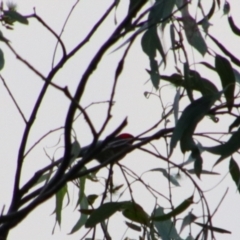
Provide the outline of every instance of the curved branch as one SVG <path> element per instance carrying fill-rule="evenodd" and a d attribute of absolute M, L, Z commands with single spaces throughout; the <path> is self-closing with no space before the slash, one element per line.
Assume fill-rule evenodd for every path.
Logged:
<path fill-rule="evenodd" d="M 77 109 L 75 102 L 80 102 L 82 96 L 84 92 L 85 87 L 89 78 L 93 72 L 97 67 L 100 61 L 107 50 L 115 43 L 119 40 L 121 32 L 125 27 L 131 20 L 133 14 L 134 16 L 146 1 L 147 0 L 139 1 L 131 11 L 124 19 L 108 39 L 102 46 L 93 58 L 90 63 L 83 75 L 76 90 L 74 97 L 74 102 L 71 102 L 67 115 L 65 123 L 65 135 L 64 133 L 65 150 L 64 159 L 61 164 L 52 182 L 53 187 L 58 180 L 63 174 L 67 168 L 69 164 L 69 158 L 71 146 L 71 131 L 75 113 Z M 115 0 L 106 13 L 107 14 L 115 5 L 116 3 Z M 97 141 L 97 138 L 93 140 Z"/>
<path fill-rule="evenodd" d="M 66 56 L 67 55 L 65 46 L 60 37 L 61 36 L 59 36 L 55 33 L 53 29 L 52 29 L 44 22 L 42 18 L 35 13 L 26 17 L 29 18 L 34 18 L 38 20 L 46 29 L 54 35 L 60 44 L 62 48 L 63 54 L 64 59 Z"/>

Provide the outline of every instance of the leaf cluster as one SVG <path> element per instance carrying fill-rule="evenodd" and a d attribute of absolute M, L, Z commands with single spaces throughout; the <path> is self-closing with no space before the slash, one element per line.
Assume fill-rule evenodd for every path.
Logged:
<path fill-rule="evenodd" d="M 84 225 L 89 231 L 89 235 L 95 240 L 96 230 L 100 225 L 105 239 L 111 239 L 108 224 L 114 216 L 121 215 L 121 223 L 125 220 L 126 226 L 137 233 L 140 239 L 216 239 L 215 234 L 230 234 L 229 230 L 218 227 L 213 223 L 215 214 L 226 195 L 227 191 L 213 212 L 210 208 L 209 200 L 198 181 L 204 181 L 204 175 L 215 179 L 220 174 L 205 167 L 206 161 L 205 153 L 212 157 L 217 156 L 214 166 L 224 161 L 229 161 L 228 171 L 232 178 L 234 186 L 240 193 L 240 171 L 237 159 L 240 143 L 239 89 L 240 75 L 239 71 L 240 63 L 237 54 L 231 54 L 231 46 L 225 46 L 210 32 L 211 20 L 221 7 L 221 0 L 212 0 L 210 10 L 205 9 L 203 1 L 199 1 L 195 9 L 201 18 L 194 17 L 190 10 L 188 1 L 172 0 L 154 0 L 149 7 L 147 0 L 130 0 L 124 18 L 116 26 L 113 32 L 98 49 L 84 70 L 73 94 L 68 91 L 68 87 L 62 87 L 54 82 L 54 78 L 67 63 L 85 46 L 114 10 L 117 11 L 121 1 L 114 1 L 102 15 L 83 40 L 79 41 L 73 49 L 68 52 L 62 37 L 65 25 L 59 35 L 35 12 L 27 17 L 20 14 L 14 5 L 9 5 L 6 9 L 0 4 L 0 20 L 4 28 L 13 30 L 16 22 L 27 25 L 34 19 L 50 32 L 57 41 L 56 48 L 60 47 L 62 56 L 56 61 L 54 51 L 51 70 L 46 75 L 42 74 L 15 50 L 8 39 L 0 31 L 0 39 L 21 63 L 44 82 L 29 118 L 24 115 L 3 77 L 1 79 L 25 124 L 22 138 L 19 147 L 12 197 L 9 209 L 0 216 L 0 236 L 6 240 L 11 229 L 19 224 L 37 207 L 55 195 L 55 207 L 54 211 L 56 223 L 61 225 L 63 221 L 62 213 L 65 206 L 72 201 L 69 191 L 69 185 L 73 185 L 78 190 L 78 197 L 75 208 L 80 212 L 79 218 L 71 230 L 71 234 L 82 230 Z M 146 97 L 158 97 L 160 104 L 157 109 L 161 117 L 157 123 L 147 129 L 141 129 L 141 134 L 134 139 L 136 143 L 111 157 L 104 162 L 93 167 L 87 166 L 99 152 L 129 124 L 126 118 L 105 138 L 99 143 L 104 131 L 109 127 L 114 105 L 114 98 L 120 76 L 125 68 L 125 61 L 136 38 L 140 38 L 143 55 L 147 57 L 149 65 L 146 71 L 150 80 L 152 91 L 147 92 Z M 105 119 L 100 128 L 95 126 L 87 108 L 95 103 L 83 107 L 83 99 L 86 93 L 86 87 L 92 75 L 108 51 L 113 48 L 123 53 L 116 67 L 111 91 L 106 102 L 107 108 Z M 57 90 L 70 101 L 64 120 L 64 125 L 46 133 L 27 151 L 27 145 L 38 114 L 45 99 L 47 90 L 51 88 Z M 20 182 L 26 157 L 40 142 L 53 133 L 61 130 L 64 140 L 64 152 L 60 159 L 51 158 L 51 163 L 38 171 L 21 186 Z M 159 161 L 162 166 L 150 169 L 146 165 L 146 171 L 140 174 L 115 160 L 126 155 L 136 149 L 140 150 Z M 88 153 L 80 157 L 81 147 L 75 133 L 75 122 L 82 124 L 81 120 L 75 117 L 78 114 L 83 117 L 92 138 Z M 137 183 L 141 185 L 154 201 L 151 212 L 147 213 L 144 206 L 134 195 Z M 190 197 L 180 195 L 180 201 L 175 201 L 174 189 L 183 187 L 181 180 L 182 175 L 189 180 L 194 190 Z M 225 4 L 222 10 L 227 17 L 230 29 L 236 38 L 240 36 L 240 31 L 231 15 L 230 4 Z M 208 125 L 221 123 L 223 116 L 228 116 L 227 128 L 215 133 L 208 129 Z M 152 176 L 156 173 L 155 183 L 160 179 L 167 184 L 168 188 L 163 190 L 144 178 L 147 174 Z M 171 102 L 166 102 L 162 89 L 166 87 L 166 82 L 174 91 Z M 123 177 L 120 184 L 115 185 L 113 169 L 117 165 Z M 97 194 L 87 187 L 86 183 L 95 184 L 102 184 L 102 194 Z M 0 71 L 4 68 L 4 54 L 0 48 Z M 100 179 L 98 171 L 106 167 L 108 174 Z M 166 34 L 169 38 L 170 46 L 166 49 L 163 38 Z M 175 158 L 176 149 L 184 160 L 181 164 Z M 208 122 L 204 131 L 198 131 L 200 124 Z M 185 227 L 189 227 L 189 236 L 184 238 Z M 218 48 L 215 52 L 210 46 L 210 42 Z M 211 72 L 215 77 L 206 76 L 205 71 Z M 195 63 L 195 55 L 203 60 Z M 123 195 L 127 195 L 127 200 L 121 200 Z M 192 225 L 197 226 L 197 230 L 192 231 Z M 164 145 L 166 152 L 162 151 Z"/>

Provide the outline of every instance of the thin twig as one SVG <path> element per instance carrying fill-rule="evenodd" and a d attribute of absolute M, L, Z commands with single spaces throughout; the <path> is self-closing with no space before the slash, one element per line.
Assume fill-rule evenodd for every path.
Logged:
<path fill-rule="evenodd" d="M 38 76 L 45 81 L 47 81 L 43 74 L 42 74 L 30 64 L 30 63 L 20 56 L 10 44 L 11 43 L 6 42 L 7 45 L 12 52 L 13 52 L 17 59 L 18 59 L 22 62 L 30 69 Z"/>
<path fill-rule="evenodd" d="M 17 102 L 14 97 L 7 85 L 5 80 L 2 76 L 1 74 L 0 77 L 7 91 L 10 96 L 10 97 L 13 101 L 18 111 L 22 117 L 25 123 L 27 124 L 27 121 L 22 111 L 18 105 Z"/>
<path fill-rule="evenodd" d="M 219 203 L 216 208 L 213 212 L 211 216 L 211 219 L 213 217 L 219 208 L 221 204 L 226 196 L 229 189 L 230 188 L 227 188 Z"/>
<path fill-rule="evenodd" d="M 97 133 L 90 118 L 84 108 L 80 106 L 82 105 L 78 104 L 78 107 L 82 113 L 85 119 L 88 124 L 89 128 L 90 128 L 94 138 L 97 137 L 98 134 Z"/>
<path fill-rule="evenodd" d="M 42 18 L 35 13 L 26 17 L 29 18 L 35 18 L 50 32 L 56 37 L 62 48 L 63 53 L 63 57 L 67 57 L 65 56 L 67 55 L 65 46 L 60 37 L 60 36 L 57 35 L 51 27 L 46 24 Z"/>
<path fill-rule="evenodd" d="M 59 130 L 63 129 L 63 127 L 58 127 L 58 128 L 51 130 L 38 139 L 26 152 L 24 156 L 24 159 L 33 149 L 34 148 L 45 138 L 50 134 Z"/>
<path fill-rule="evenodd" d="M 82 42 L 75 47 L 67 56 L 62 58 L 55 67 L 51 70 L 46 78 L 28 62 L 16 53 L 16 52 L 9 43 L 6 43 L 10 49 L 15 55 L 18 59 L 22 61 L 30 69 L 37 75 L 45 81 L 45 83 L 42 88 L 34 106 L 27 125 L 24 131 L 19 150 L 15 178 L 13 193 L 11 204 L 9 208 L 8 214 L 15 214 L 19 206 L 19 187 L 22 168 L 24 158 L 24 154 L 29 134 L 35 120 L 36 116 L 49 85 L 51 81 L 55 75 L 64 64 L 86 43 Z M 13 222 L 4 224 L 0 227 L 0 231 L 4 232 L 4 235 L 11 228 L 17 224 L 31 211 L 39 204 L 44 201 L 48 199 L 53 193 L 51 190 L 47 195 L 40 196 L 29 206 L 22 211 L 20 211 L 19 218 Z M 105 19 L 111 11 L 115 5 L 115 1 L 95 25 L 93 29 L 92 29 L 87 37 L 89 37 L 91 37 L 96 30 L 101 24 Z M 71 148 L 70 143 L 70 138 L 68 142 L 65 141 L 66 149 L 66 153 Z M 74 103 L 74 108 L 76 111 L 76 107 Z M 58 175 L 55 181 L 58 181 Z M 68 133 L 72 129 L 68 129 Z M 86 42 L 89 38 L 84 39 L 86 40 Z M 47 196 L 47 198 L 43 197 Z"/>
<path fill-rule="evenodd" d="M 99 132 L 99 136 L 103 132 L 107 125 L 111 117 L 111 112 L 113 104 L 113 100 L 115 95 L 116 88 L 118 79 L 122 71 L 124 66 L 124 62 L 127 55 L 134 40 L 133 38 L 132 40 L 124 52 L 124 53 L 121 59 L 118 64 L 117 68 L 115 72 L 115 76 L 113 85 L 110 98 L 109 103 L 108 109 L 105 121 L 102 126 L 102 127 Z"/>
<path fill-rule="evenodd" d="M 58 36 L 58 40 L 55 47 L 54 49 L 52 61 L 52 69 L 54 65 L 54 62 L 55 58 L 58 45 L 59 41 L 60 42 L 61 45 L 61 42 L 59 40 L 60 39 L 61 40 L 61 37 L 63 33 L 67 23 L 75 7 L 76 7 L 80 0 L 77 0 L 73 6 L 72 7 L 67 17 L 66 18 L 60 33 Z"/>
<path fill-rule="evenodd" d="M 130 195 L 131 197 L 131 199 L 134 203 L 134 199 L 132 193 L 133 192 L 131 186 L 131 185 L 128 180 L 123 168 L 122 167 L 121 165 L 117 163 L 118 167 L 119 166 L 125 180 L 127 184 Z"/>
<path fill-rule="evenodd" d="M 111 45 L 117 41 L 117 39 L 115 39 L 115 33 L 119 31 L 123 28 L 124 24 L 124 19 L 121 25 L 118 27 L 110 37 L 103 45 L 96 54 L 91 61 L 85 72 L 83 74 L 78 86 L 74 97 L 74 101 L 72 101 L 67 114 L 65 124 L 65 131 L 64 135 L 65 139 L 64 138 L 65 144 L 65 154 L 64 159 L 61 164 L 53 179 L 52 184 L 52 186 L 54 186 L 60 176 L 64 173 L 67 168 L 69 164 L 69 157 L 71 146 L 71 136 L 72 126 L 75 114 L 77 107 L 76 103 L 80 101 L 81 97 L 84 92 L 85 87 L 89 78 L 91 74 L 95 69 L 100 61 L 103 55 Z M 106 18 L 110 13 L 114 7 L 115 5 L 115 1 L 114 1 L 100 19 L 95 25 L 91 32 L 95 32 L 95 31 L 99 26 Z M 85 44 L 84 41 L 78 45 L 73 51 L 68 54 L 70 55 L 75 53 L 75 49 L 78 49 Z M 97 139 L 98 138 L 95 138 L 95 144 Z M 51 187 L 50 184 L 49 187 Z"/>
<path fill-rule="evenodd" d="M 64 92 L 67 97 L 69 96 L 66 93 L 66 87 L 61 87 L 56 84 L 51 82 L 50 80 L 53 76 L 61 67 L 61 61 L 66 62 L 68 58 L 63 58 L 59 63 L 57 67 L 56 65 L 56 68 L 50 72 L 48 77 L 47 78 L 45 77 L 27 61 L 17 53 L 17 52 L 8 42 L 7 45 L 13 53 L 17 59 L 27 66 L 30 69 L 38 76 L 44 81 L 48 84 L 61 91 Z"/>

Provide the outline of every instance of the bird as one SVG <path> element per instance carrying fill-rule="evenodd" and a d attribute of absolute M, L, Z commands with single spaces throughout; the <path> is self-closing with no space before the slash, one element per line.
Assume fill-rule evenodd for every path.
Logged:
<path fill-rule="evenodd" d="M 92 158 L 97 160 L 99 163 L 103 163 L 117 154 L 125 151 L 123 150 L 128 148 L 133 144 L 134 140 L 134 136 L 128 133 L 121 133 L 109 141 L 103 148 L 96 152 L 96 153 Z M 91 144 L 82 148 L 81 149 L 79 154 L 78 157 L 81 158 L 89 154 L 89 148 L 90 150 L 92 146 Z M 113 161 L 116 162 L 120 160 L 125 157 L 127 153 L 124 153 L 120 155 Z M 99 140 L 96 144 L 96 148 L 95 149 L 103 143 L 103 140 Z"/>

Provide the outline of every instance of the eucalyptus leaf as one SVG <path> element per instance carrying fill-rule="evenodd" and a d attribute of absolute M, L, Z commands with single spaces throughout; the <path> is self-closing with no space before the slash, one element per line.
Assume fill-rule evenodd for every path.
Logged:
<path fill-rule="evenodd" d="M 173 106 L 173 112 L 175 121 L 175 125 L 177 124 L 178 118 L 179 109 L 180 93 L 180 89 L 177 89 L 176 92 L 174 99 Z"/>
<path fill-rule="evenodd" d="M 156 27 L 152 27 L 148 29 L 144 34 L 141 41 L 143 51 L 148 55 L 151 60 L 155 59 L 156 55 L 157 50 L 158 51 L 162 57 L 163 60 L 166 65 L 166 63 L 165 54 L 159 37 L 157 33 L 157 29 Z"/>
<path fill-rule="evenodd" d="M 163 21 L 162 23 L 162 20 L 168 18 L 166 17 L 171 17 L 172 12 L 175 4 L 175 0 L 157 0 L 153 6 L 150 12 L 149 17 L 148 19 L 150 23 L 156 24 L 161 22 L 162 31 L 163 30 L 164 30 L 167 21 Z"/>
<path fill-rule="evenodd" d="M 16 21 L 23 24 L 28 24 L 28 20 L 27 18 L 23 16 L 19 13 L 15 11 L 7 10 L 9 11 L 4 11 L 4 16 L 6 16 L 10 18 L 11 20 Z"/>
<path fill-rule="evenodd" d="M 65 185 L 56 193 L 55 198 L 56 196 L 56 206 L 54 211 L 56 214 L 56 220 L 60 227 L 61 223 L 61 219 L 62 207 L 64 198 L 68 191 L 67 189 L 67 185 Z"/>
<path fill-rule="evenodd" d="M 235 69 L 233 68 L 232 67 L 235 78 L 235 80 L 239 85 L 240 83 L 240 73 Z"/>
<path fill-rule="evenodd" d="M 4 55 L 3 51 L 0 49 L 0 70 L 2 70 L 4 66 L 5 62 Z"/>
<path fill-rule="evenodd" d="M 172 23 L 170 26 L 170 31 L 171 45 L 172 49 L 175 49 L 175 40 L 176 42 L 175 37 L 175 33 L 174 26 Z"/>
<path fill-rule="evenodd" d="M 230 16 L 229 15 L 228 20 L 230 27 L 234 34 L 237 34 L 235 35 L 240 36 L 240 30 L 235 24 L 232 17 Z"/>
<path fill-rule="evenodd" d="M 212 82 L 205 78 L 201 77 L 201 75 L 196 71 L 190 70 L 191 82 L 191 87 L 195 90 L 200 91 L 203 96 L 205 95 L 209 95 L 218 93 L 218 89 L 217 88 Z"/>
<path fill-rule="evenodd" d="M 130 13 L 140 4 L 144 3 L 144 1 L 140 0 L 130 0 L 129 3 L 128 15 L 129 14 L 131 14 L 131 17 L 134 18 L 136 14 L 135 13 L 134 15 Z M 145 4 L 147 1 L 145 0 Z"/>
<path fill-rule="evenodd" d="M 122 203 L 120 202 L 108 202 L 110 203 L 105 203 L 100 206 L 99 208 L 95 209 L 88 219 L 87 220 L 85 224 L 85 227 L 88 228 L 93 227 L 97 224 L 107 219 L 117 211 L 118 211 L 121 209 Z"/>
<path fill-rule="evenodd" d="M 46 172 L 45 174 L 41 175 L 37 181 L 34 185 L 35 186 L 38 184 L 50 179 L 51 176 L 53 172 L 49 171 L 51 172 Z"/>
<path fill-rule="evenodd" d="M 219 173 L 215 172 L 202 169 L 201 172 L 201 174 L 212 175 L 221 175 Z M 189 172 L 188 173 L 192 174 L 196 174 L 195 171 L 195 169 L 185 169 Z"/>
<path fill-rule="evenodd" d="M 229 164 L 229 171 L 233 180 L 235 183 L 239 192 L 240 192 L 240 170 L 238 165 L 234 159 L 232 157 Z"/>
<path fill-rule="evenodd" d="M 80 178 L 79 179 L 79 184 L 80 184 L 79 188 L 79 192 L 78 197 L 79 197 L 76 205 L 76 209 L 83 200 L 83 198 L 86 198 L 85 193 L 85 185 L 87 177 L 87 176 L 87 175 Z M 80 171 L 85 171 L 88 169 L 84 166 Z"/>
<path fill-rule="evenodd" d="M 135 224 L 125 221 L 126 225 L 131 229 L 135 231 L 141 232 L 139 231 L 141 231 L 141 227 Z"/>
<path fill-rule="evenodd" d="M 184 228 L 189 225 L 197 219 L 197 218 L 194 214 L 193 215 L 190 211 L 187 216 L 184 217 L 182 223 L 180 231 L 180 234 Z"/>
<path fill-rule="evenodd" d="M 190 76 L 190 70 L 189 65 L 186 61 L 184 64 L 184 72 L 185 88 L 190 101 L 192 102 L 194 101 L 193 97 L 192 88 L 190 87 L 191 83 Z"/>
<path fill-rule="evenodd" d="M 231 111 L 234 101 L 235 80 L 235 77 L 234 72 L 230 63 L 227 59 L 219 55 L 216 55 L 215 60 L 215 66 L 221 80 L 222 85 L 224 92 L 225 97 L 227 102 L 227 104 L 229 111 Z"/>
<path fill-rule="evenodd" d="M 220 155 L 222 156 L 215 162 L 214 166 L 221 162 L 223 160 L 231 155 L 237 151 L 240 147 L 240 140 L 239 142 L 240 136 L 240 128 L 238 128 L 238 130 L 232 134 L 232 135 L 228 141 L 226 143 L 219 145 L 211 147 L 204 147 L 204 151 L 205 150 L 213 154 Z"/>
<path fill-rule="evenodd" d="M 230 12 L 230 5 L 226 0 L 223 7 L 223 14 L 226 15 Z"/>
<path fill-rule="evenodd" d="M 190 69 L 189 75 L 190 73 L 190 77 L 189 81 L 190 85 L 189 87 L 193 90 L 201 92 L 202 95 L 209 95 L 217 93 L 218 91 L 217 87 L 210 81 L 208 79 L 201 77 L 201 76 L 198 72 L 191 70 Z M 170 76 L 164 75 L 160 75 L 160 78 L 173 84 L 177 87 L 181 86 L 182 87 L 186 88 L 186 84 L 181 75 L 177 74 L 174 74 Z M 214 71 L 216 70 L 214 69 L 216 68 L 212 67 Z"/>
<path fill-rule="evenodd" d="M 174 185 L 178 187 L 179 185 L 180 187 L 180 185 L 175 177 L 169 174 L 166 169 L 162 168 L 157 168 L 149 170 L 152 171 L 158 171 L 162 172 L 163 176 L 167 178 L 168 182 L 169 181 Z"/>
<path fill-rule="evenodd" d="M 153 216 L 152 219 L 154 221 L 164 221 L 169 219 L 178 215 L 187 209 L 193 202 L 193 196 L 190 197 L 186 199 L 179 205 L 170 212 L 166 214 L 158 216 L 158 215 Z"/>
<path fill-rule="evenodd" d="M 185 34 L 187 39 L 188 43 L 192 46 L 200 53 L 204 56 L 206 54 L 207 50 L 207 46 L 199 30 L 196 22 L 194 18 L 193 19 L 190 15 L 186 15 L 184 16 L 183 17 L 183 22 Z"/>
<path fill-rule="evenodd" d="M 72 234 L 77 231 L 82 227 L 83 227 L 87 220 L 87 215 L 82 213 L 81 214 L 81 215 L 79 219 L 74 226 L 71 231 L 70 234 Z M 85 195 L 83 195 L 83 197 L 81 199 L 80 205 L 81 209 L 88 209 L 88 203 L 87 199 Z"/>
<path fill-rule="evenodd" d="M 171 154 L 176 145 L 179 140 L 180 140 L 184 148 L 182 151 L 190 148 L 195 146 L 196 145 L 192 146 L 193 142 L 192 137 L 192 135 L 198 123 L 209 111 L 216 100 L 220 97 L 220 93 L 216 94 L 204 96 L 198 99 L 193 102 L 188 106 L 185 108 L 179 120 L 178 121 L 173 133 L 170 143 L 170 152 Z"/>
<path fill-rule="evenodd" d="M 153 86 L 156 88 L 154 89 L 158 89 L 160 80 L 159 76 L 158 67 L 157 61 L 155 59 L 151 59 L 150 57 L 149 61 L 150 59 L 150 64 L 151 70 L 147 72 L 151 75 L 150 76 Z"/>
<path fill-rule="evenodd" d="M 194 223 L 200 226 L 204 229 L 211 231 L 217 232 L 220 233 L 224 233 L 231 234 L 231 232 L 227 230 L 220 228 L 204 224 L 196 222 Z"/>
<path fill-rule="evenodd" d="M 202 25 L 205 20 L 206 22 L 206 18 L 208 20 L 210 20 L 213 15 L 215 12 L 215 1 L 212 1 L 212 5 L 208 13 L 208 14 L 205 15 L 203 19 L 198 22 L 198 26 L 200 23 Z"/>
<path fill-rule="evenodd" d="M 71 149 L 71 159 L 70 163 L 73 163 L 76 159 L 77 158 L 78 158 L 81 151 L 81 149 L 80 145 L 78 141 L 74 141 L 72 144 Z"/>
<path fill-rule="evenodd" d="M 191 233 L 189 233 L 188 237 L 184 240 L 194 240 L 196 239 L 192 237 Z"/>
<path fill-rule="evenodd" d="M 155 227 L 157 230 L 158 234 L 161 238 L 163 240 L 173 240 L 171 239 L 178 240 L 183 240 L 178 234 L 176 229 L 173 223 L 169 218 L 168 220 L 162 221 L 153 221 L 153 223 Z M 160 205 L 158 208 L 154 210 L 153 216 L 164 216 L 164 212 L 162 207 Z"/>
<path fill-rule="evenodd" d="M 140 205 L 134 202 L 126 202 L 121 205 L 122 213 L 124 216 L 132 221 L 149 226 L 149 217 L 148 215 Z"/>
<path fill-rule="evenodd" d="M 91 205 L 92 205 L 99 196 L 100 195 L 95 194 L 91 194 L 87 196 L 87 200 L 90 206 Z"/>
<path fill-rule="evenodd" d="M 204 17 L 201 23 L 201 25 L 205 33 L 208 34 L 209 27 L 213 25 L 209 22 L 209 18 L 208 17 Z"/>
<path fill-rule="evenodd" d="M 192 157 L 195 159 L 194 164 L 194 171 L 198 178 L 200 178 L 200 176 L 202 172 L 202 167 L 203 161 L 201 155 L 201 154 L 198 148 L 196 146 L 196 148 L 192 150 Z"/>
<path fill-rule="evenodd" d="M 87 176 L 84 176 L 79 179 L 80 183 L 79 196 L 79 202 L 81 202 L 83 197 L 85 197 L 85 185 Z M 85 171 L 88 169 L 84 166 L 81 170 L 81 171 Z"/>

